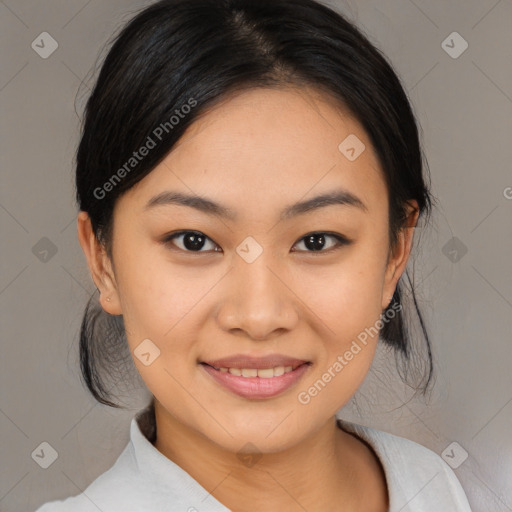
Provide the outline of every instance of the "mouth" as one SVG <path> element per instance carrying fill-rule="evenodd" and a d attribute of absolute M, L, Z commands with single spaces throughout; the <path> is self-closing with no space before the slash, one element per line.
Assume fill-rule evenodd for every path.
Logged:
<path fill-rule="evenodd" d="M 256 377 L 261 378 L 268 378 L 279 377 L 287 373 L 294 371 L 301 366 L 311 364 L 308 362 L 298 363 L 286 366 L 282 365 L 264 368 L 260 368 L 250 367 L 246 368 L 238 367 L 228 367 L 216 366 L 203 362 L 203 364 L 223 373 L 229 373 L 236 376 L 247 378 L 252 378 Z"/>
<path fill-rule="evenodd" d="M 241 367 L 240 362 L 235 366 L 215 366 L 205 362 L 201 362 L 200 365 L 215 382 L 236 395 L 250 399 L 262 399 L 274 397 L 292 388 L 308 371 L 313 363 L 305 361 L 289 365 L 269 366 L 269 362 L 260 364 L 258 366 L 268 366 L 264 368 Z"/>

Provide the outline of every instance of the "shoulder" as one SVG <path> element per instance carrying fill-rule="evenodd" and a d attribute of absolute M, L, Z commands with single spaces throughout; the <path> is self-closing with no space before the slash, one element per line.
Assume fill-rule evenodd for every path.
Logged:
<path fill-rule="evenodd" d="M 35 512 L 140 512 L 144 511 L 159 512 L 168 511 L 170 506 L 174 510 L 202 510 L 207 505 L 212 512 L 228 512 L 225 507 L 217 501 L 186 472 L 180 467 L 162 454 L 153 446 L 142 421 L 140 425 L 134 417 L 130 426 L 130 440 L 111 468 L 96 478 L 81 494 L 59 501 L 51 501 L 44 504 Z M 209 501 L 205 502 L 205 496 L 210 497 Z"/>
<path fill-rule="evenodd" d="M 463 489 L 455 474 L 448 464 L 435 452 L 411 440 L 382 431 L 342 420 L 337 420 L 344 430 L 354 434 L 366 441 L 373 449 L 382 464 L 386 477 L 390 499 L 390 512 L 414 510 L 416 512 L 430 511 L 471 512 L 467 498 Z"/>
<path fill-rule="evenodd" d="M 98 510 L 132 512 L 138 511 L 137 505 L 133 500 L 136 480 L 140 486 L 140 475 L 136 474 L 135 469 L 132 446 L 129 442 L 112 467 L 98 477 L 80 494 L 61 500 L 46 502 L 34 512 L 75 512 L 98 512 Z"/>
<path fill-rule="evenodd" d="M 153 446 L 151 439 L 151 425 L 144 422 L 143 416 L 138 415 L 130 422 L 130 440 L 123 451 L 110 469 L 98 477 L 80 494 L 61 501 L 52 501 L 46 503 L 34 512 L 138 512 L 146 511 L 157 512 L 169 511 L 171 506 L 173 510 L 203 510 L 206 505 L 211 512 L 228 512 L 227 508 L 213 498 L 209 492 L 198 484 L 190 475 L 174 462 L 166 457 Z M 207 496 L 209 501 L 205 502 Z"/>

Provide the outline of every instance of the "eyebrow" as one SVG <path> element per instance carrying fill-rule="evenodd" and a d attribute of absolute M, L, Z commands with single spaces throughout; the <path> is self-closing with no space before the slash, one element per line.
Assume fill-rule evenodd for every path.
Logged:
<path fill-rule="evenodd" d="M 188 206 L 210 215 L 235 221 L 238 217 L 235 211 L 219 204 L 210 199 L 195 195 L 190 195 L 178 192 L 169 191 L 165 191 L 150 199 L 145 206 L 143 210 L 147 211 L 159 206 L 172 205 Z M 365 212 L 369 212 L 366 206 L 357 196 L 350 192 L 345 190 L 334 190 L 317 196 L 307 200 L 297 202 L 284 208 L 280 215 L 280 220 L 285 220 L 321 208 L 333 205 L 355 206 Z"/>

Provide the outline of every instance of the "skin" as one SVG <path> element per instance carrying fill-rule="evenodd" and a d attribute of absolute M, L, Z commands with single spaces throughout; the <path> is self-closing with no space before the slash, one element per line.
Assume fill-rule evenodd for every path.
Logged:
<path fill-rule="evenodd" d="M 309 89 L 249 89 L 219 104 L 190 126 L 178 144 L 152 172 L 117 200 L 114 211 L 113 262 L 95 239 L 87 213 L 79 212 L 78 235 L 92 276 L 101 293 L 101 306 L 112 315 L 123 315 L 131 353 L 148 337 L 162 352 L 149 367 L 134 357 L 135 365 L 155 399 L 158 450 L 189 473 L 219 501 L 234 511 L 308 511 L 333 510 L 333 503 L 344 503 L 344 511 L 384 512 L 389 508 L 385 477 L 375 453 L 365 443 L 336 426 L 334 414 L 349 401 L 366 376 L 375 352 L 378 337 L 369 338 L 366 346 L 307 404 L 300 403 L 296 396 L 317 381 L 365 328 L 373 326 L 389 303 L 409 256 L 418 213 L 416 201 L 411 201 L 407 226 L 400 232 L 397 245 L 390 249 L 388 235 L 388 200 L 385 182 L 368 136 L 358 122 L 327 97 Z M 198 363 L 238 353 L 256 355 L 280 353 L 312 362 L 307 374 L 293 387 L 274 398 L 244 399 L 219 386 Z M 199 194 L 236 211 L 237 220 L 220 219 L 184 205 L 162 205 L 145 211 L 144 207 L 151 197 L 167 190 Z M 277 215 L 289 204 L 341 187 L 359 197 L 368 211 L 349 205 L 329 205 L 280 222 Z M 336 247 L 336 239 L 327 237 L 324 252 L 316 252 L 303 244 L 305 234 L 329 231 L 351 238 L 352 244 Z M 186 251 L 183 235 L 164 244 L 165 236 L 177 230 L 196 230 L 209 237 L 200 252 Z M 349 161 L 337 147 L 350 134 L 355 134 L 367 147 L 355 161 Z M 248 235 L 254 238 L 264 251 L 253 263 L 247 263 L 235 250 Z M 251 452 L 246 443 L 254 445 L 260 457 L 254 465 L 245 464 L 236 454 Z"/>

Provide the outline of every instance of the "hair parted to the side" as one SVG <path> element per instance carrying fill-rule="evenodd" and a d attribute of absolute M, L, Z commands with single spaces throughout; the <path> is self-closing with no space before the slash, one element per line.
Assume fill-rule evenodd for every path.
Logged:
<path fill-rule="evenodd" d="M 355 25 L 333 10 L 313 0 L 161 0 L 142 10 L 116 36 L 105 58 L 93 90 L 86 104 L 80 142 L 76 153 L 76 196 L 79 209 L 88 213 L 96 236 L 112 258 L 113 209 L 117 199 L 154 169 L 169 152 L 189 126 L 210 108 L 238 91 L 258 87 L 308 87 L 320 91 L 356 118 L 366 131 L 377 154 L 387 186 L 389 201 L 389 241 L 392 248 L 404 224 L 407 201 L 417 200 L 421 220 L 429 218 L 434 200 L 429 190 L 428 167 L 424 164 L 416 120 L 400 80 L 389 62 Z M 401 278 L 387 311 L 394 306 L 395 316 L 383 325 L 380 335 L 384 343 L 395 349 L 400 376 L 412 387 L 425 393 L 432 382 L 433 362 L 429 338 L 416 299 L 413 285 L 406 271 L 409 285 Z M 122 407 L 112 401 L 103 377 L 119 371 L 118 363 L 126 366 L 126 341 L 122 318 L 107 315 L 93 296 L 87 306 L 80 331 L 80 357 L 82 376 L 89 390 L 99 402 L 112 407 Z M 128 170 L 125 164 L 150 137 L 155 140 L 155 129 L 161 126 L 157 143 L 145 157 Z M 411 334 L 409 313 L 414 310 L 421 324 L 420 345 Z M 116 174 L 123 177 L 106 189 L 105 184 Z M 179 121 L 170 127 L 169 120 L 180 113 Z"/>

